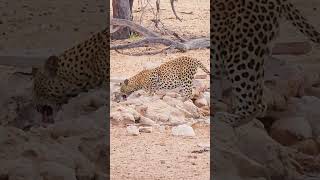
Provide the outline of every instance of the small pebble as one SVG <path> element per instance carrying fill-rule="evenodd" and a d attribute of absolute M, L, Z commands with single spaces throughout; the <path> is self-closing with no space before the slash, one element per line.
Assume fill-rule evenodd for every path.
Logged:
<path fill-rule="evenodd" d="M 137 136 L 140 134 L 139 131 L 138 127 L 134 126 L 135 125 L 131 125 L 126 128 L 127 130 L 128 135 Z"/>
<path fill-rule="evenodd" d="M 153 128 L 151 127 L 140 127 L 139 130 L 139 132 L 147 133 L 151 133 L 153 130 Z"/>

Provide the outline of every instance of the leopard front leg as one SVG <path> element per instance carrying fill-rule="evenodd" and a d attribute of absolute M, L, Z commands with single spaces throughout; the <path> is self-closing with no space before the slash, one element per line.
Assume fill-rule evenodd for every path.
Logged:
<path fill-rule="evenodd" d="M 264 63 L 264 56 L 257 56 L 253 53 L 246 55 L 245 59 L 240 56 L 234 56 L 239 59 L 231 59 L 232 65 L 228 64 L 226 69 L 228 73 L 228 77 L 231 82 L 232 88 L 232 113 L 224 112 L 218 112 L 214 114 L 214 119 L 223 121 L 229 124 L 234 127 L 237 127 L 246 124 L 254 119 L 254 118 L 263 116 L 267 108 L 266 103 L 263 101 L 264 71 L 263 67 Z M 247 51 L 244 48 L 243 51 Z"/>
<path fill-rule="evenodd" d="M 183 82 L 182 85 L 182 94 L 184 98 L 184 100 L 186 100 L 191 99 L 192 95 L 192 80 L 187 80 Z"/>
<path fill-rule="evenodd" d="M 150 77 L 149 81 L 150 80 L 148 88 L 148 95 L 151 96 L 155 95 L 155 93 L 158 89 L 159 77 L 157 73 L 156 72 L 152 72 L 154 73 L 151 73 Z"/>

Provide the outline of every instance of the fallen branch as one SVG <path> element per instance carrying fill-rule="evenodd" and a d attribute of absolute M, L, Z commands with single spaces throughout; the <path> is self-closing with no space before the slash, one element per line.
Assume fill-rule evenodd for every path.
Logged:
<path fill-rule="evenodd" d="M 168 46 L 173 46 L 178 49 L 183 51 L 185 50 L 185 46 L 183 43 L 177 42 L 174 41 L 169 39 L 158 37 L 149 37 L 151 38 L 146 38 L 138 41 L 123 45 L 119 45 L 113 46 L 110 47 L 111 50 L 120 49 L 127 49 L 141 47 L 145 46 L 146 44 L 150 45 L 151 44 L 162 44 Z"/>
<path fill-rule="evenodd" d="M 153 44 L 162 44 L 169 47 L 159 51 L 150 52 L 146 52 L 137 54 L 135 55 L 143 55 L 147 54 L 152 55 L 157 54 L 169 49 L 176 49 L 181 52 L 185 52 L 188 50 L 198 49 L 205 48 L 210 48 L 210 39 L 208 38 L 202 38 L 189 40 L 189 41 L 179 37 L 176 33 L 174 33 L 175 37 L 179 38 L 182 42 L 180 42 L 165 38 L 161 37 L 157 34 L 139 25 L 138 25 L 131 21 L 120 19 L 111 19 L 111 24 L 114 25 L 120 26 L 124 26 L 128 27 L 134 31 L 139 32 L 145 36 L 146 36 L 146 38 L 138 41 L 123 45 L 114 45 L 110 47 L 111 50 L 128 49 L 142 47 Z M 119 51 L 116 52 L 120 53 Z M 124 54 L 123 51 L 122 54 Z"/>
<path fill-rule="evenodd" d="M 120 52 L 119 50 L 115 50 L 117 53 L 130 56 L 135 56 L 150 55 L 155 55 L 161 53 L 162 53 L 169 49 L 170 47 L 166 48 L 165 48 L 161 50 L 156 51 L 144 52 L 136 53 L 132 53 Z"/>
<path fill-rule="evenodd" d="M 123 19 L 113 18 L 110 20 L 110 24 L 115 27 L 112 27 L 115 29 L 117 25 L 118 26 L 123 26 L 128 27 L 133 30 L 139 33 L 144 36 L 149 37 L 159 37 L 159 35 L 158 34 L 147 29 L 131 21 Z"/>
<path fill-rule="evenodd" d="M 188 12 L 181 11 L 180 13 L 185 14 L 193 14 L 193 12 L 192 11 Z"/>
<path fill-rule="evenodd" d="M 123 45 L 119 45 L 111 46 L 110 49 L 113 50 L 124 49 L 128 49 L 140 47 L 145 47 L 146 45 L 155 44 L 161 44 L 165 45 L 170 47 L 166 48 L 167 49 L 176 49 L 181 52 L 185 52 L 189 50 L 206 48 L 210 48 L 210 42 L 209 38 L 202 38 L 190 40 L 184 43 L 179 42 L 164 38 L 146 38 L 135 42 Z M 158 53 L 163 52 L 163 50 L 159 51 L 158 52 Z M 142 55 L 147 53 L 141 53 Z"/>

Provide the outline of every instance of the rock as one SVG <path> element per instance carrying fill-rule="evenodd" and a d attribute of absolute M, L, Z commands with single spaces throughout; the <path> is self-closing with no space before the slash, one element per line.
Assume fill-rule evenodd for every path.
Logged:
<path fill-rule="evenodd" d="M 210 105 L 210 92 L 205 92 L 204 91 L 203 96 L 206 100 L 209 105 Z"/>
<path fill-rule="evenodd" d="M 114 112 L 111 112 L 110 115 L 110 119 L 116 121 L 116 123 L 130 124 L 135 122 L 135 119 L 133 115 L 129 113 L 122 113 L 118 111 Z"/>
<path fill-rule="evenodd" d="M 70 168 L 64 166 L 64 165 L 53 162 L 44 162 L 39 165 L 40 169 L 40 174 L 42 175 L 43 179 L 50 180 L 55 180 L 59 179 L 64 180 L 77 180 L 74 170 Z"/>
<path fill-rule="evenodd" d="M 95 180 L 105 180 L 109 177 L 110 179 L 110 175 L 107 175 L 103 173 L 96 173 L 95 178 Z"/>
<path fill-rule="evenodd" d="M 147 111 L 148 107 L 144 105 L 137 105 L 136 107 L 135 105 L 135 109 L 141 116 L 142 119 L 143 115 L 144 117 Z"/>
<path fill-rule="evenodd" d="M 207 100 L 204 98 L 198 98 L 200 99 L 196 99 L 194 103 L 197 107 L 201 108 L 203 106 L 207 106 L 208 104 Z"/>
<path fill-rule="evenodd" d="M 199 109 L 201 113 L 202 116 L 210 116 L 210 110 L 209 106 L 204 106 Z"/>
<path fill-rule="evenodd" d="M 173 92 L 169 91 L 171 92 L 166 92 L 165 96 L 173 98 L 176 98 L 182 96 L 180 94 L 176 92 Z"/>
<path fill-rule="evenodd" d="M 142 90 L 136 90 L 138 91 L 134 91 L 131 95 L 130 93 L 129 97 L 127 97 L 128 101 L 130 99 L 135 99 L 147 94 L 146 91 Z"/>
<path fill-rule="evenodd" d="M 184 123 L 186 119 L 184 114 L 183 114 L 179 111 L 175 112 L 171 112 L 169 115 L 169 119 L 168 119 L 171 124 L 180 123 Z"/>
<path fill-rule="evenodd" d="M 268 61 L 266 61 L 265 69 L 269 69 L 265 73 L 265 86 L 275 92 L 286 98 L 294 97 L 297 96 L 301 96 L 304 94 L 305 80 L 305 74 L 302 69 L 302 68 L 297 65 L 287 63 L 278 59 L 271 57 L 270 57 Z"/>
<path fill-rule="evenodd" d="M 318 107 L 320 107 L 320 99 L 316 97 L 312 96 L 304 96 L 300 98 L 290 98 L 288 101 L 288 107 L 286 111 L 278 112 L 273 112 L 272 115 L 275 119 L 279 119 L 284 117 L 289 118 L 294 117 L 292 118 L 298 117 L 302 117 L 309 121 L 312 131 L 315 137 L 316 137 L 320 135 L 320 123 L 319 119 L 320 115 L 320 112 Z M 293 124 L 295 123 L 290 123 Z"/>
<path fill-rule="evenodd" d="M 291 147 L 295 148 L 301 152 L 306 153 L 304 154 L 312 155 L 314 156 L 319 154 L 319 149 L 320 151 L 318 144 L 314 140 L 310 139 L 305 139 L 307 140 L 300 141 L 292 146 Z"/>
<path fill-rule="evenodd" d="M 285 118 L 275 121 L 272 125 L 270 132 L 271 137 L 283 145 L 292 145 L 303 139 L 311 138 L 312 136 L 312 130 L 310 125 L 308 121 L 303 117 L 292 117 L 290 118 Z"/>
<path fill-rule="evenodd" d="M 260 177 L 274 177 L 269 179 L 278 179 L 275 177 L 288 177 L 288 179 L 292 179 L 292 177 L 296 177 L 298 175 L 297 168 L 295 163 L 293 163 L 294 160 L 291 155 L 291 151 L 284 147 L 269 136 L 267 132 L 263 129 L 259 127 L 256 127 L 255 123 L 249 123 L 236 129 L 238 140 L 235 145 L 240 149 L 240 153 L 245 155 L 246 158 L 249 158 L 253 165 L 255 164 L 263 167 L 264 171 L 259 171 Z M 242 175 L 254 172 L 250 169 L 245 168 L 243 167 L 248 165 L 248 162 L 243 161 L 242 163 L 238 165 L 241 170 Z"/>
<path fill-rule="evenodd" d="M 287 101 L 285 97 L 276 91 L 273 91 L 266 87 L 264 89 L 264 100 L 270 109 L 277 110 L 285 110 L 287 107 Z"/>
<path fill-rule="evenodd" d="M 140 119 L 140 115 L 141 116 L 133 107 L 129 106 L 117 106 L 115 107 L 111 107 L 111 109 L 110 118 L 118 123 L 128 124 L 133 123 L 137 120 Z"/>
<path fill-rule="evenodd" d="M 153 129 L 152 127 L 139 127 L 139 132 L 148 133 L 152 133 Z"/>
<path fill-rule="evenodd" d="M 180 116 L 184 116 L 184 113 L 179 110 L 180 109 L 174 108 L 162 100 L 159 99 L 154 101 L 149 101 L 144 104 L 147 106 L 148 106 L 147 113 L 146 111 L 145 117 L 146 117 L 156 122 L 158 121 L 163 122 L 165 122 L 169 121 L 169 118 L 171 114 L 177 115 Z"/>
<path fill-rule="evenodd" d="M 126 128 L 128 135 L 136 136 L 140 134 L 139 131 L 138 127 L 134 126 L 135 125 L 131 125 Z"/>
<path fill-rule="evenodd" d="M 220 101 L 216 100 L 213 99 L 213 103 L 210 107 L 210 109 L 214 109 L 214 112 L 218 112 L 222 111 L 223 112 L 227 112 L 228 110 L 228 106 L 224 103 Z"/>
<path fill-rule="evenodd" d="M 169 105 L 173 107 L 179 106 L 182 107 L 183 106 L 183 102 L 175 98 L 168 96 L 164 96 L 163 99 L 164 103 L 165 102 Z"/>
<path fill-rule="evenodd" d="M 188 125 L 184 124 L 182 125 L 180 125 L 172 128 L 172 134 L 175 136 L 191 136 L 191 137 L 195 136 L 195 133 L 192 127 Z"/>
<path fill-rule="evenodd" d="M 39 179 L 40 177 L 38 173 L 37 173 L 35 169 L 36 167 L 33 165 L 32 160 L 22 158 L 20 159 L 14 160 L 7 164 L 5 165 L 9 165 L 11 168 L 8 173 L 8 179 L 13 180 L 32 180 Z"/>
<path fill-rule="evenodd" d="M 192 101 L 185 101 L 184 104 L 183 108 L 189 113 L 185 115 L 187 116 L 185 117 L 194 118 L 199 118 L 200 116 L 200 114 L 198 110 L 198 107 L 194 105 Z"/>
<path fill-rule="evenodd" d="M 156 123 L 154 121 L 150 119 L 143 116 L 142 115 L 139 121 L 140 124 L 143 125 L 147 125 L 152 126 Z"/>

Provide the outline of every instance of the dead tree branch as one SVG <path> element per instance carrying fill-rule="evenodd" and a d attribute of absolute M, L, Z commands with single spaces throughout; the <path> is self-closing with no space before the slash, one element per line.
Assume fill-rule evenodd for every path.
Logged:
<path fill-rule="evenodd" d="M 133 30 L 139 33 L 144 36 L 149 37 L 159 37 L 159 35 L 158 34 L 147 29 L 131 21 L 123 19 L 113 18 L 110 20 L 110 24 L 115 27 L 112 28 L 116 29 L 117 27 L 115 26 L 124 26 L 128 27 Z"/>
<path fill-rule="evenodd" d="M 183 21 L 182 20 L 177 14 L 175 10 L 174 4 L 174 0 L 170 0 L 171 7 L 174 14 L 177 20 L 178 19 L 179 21 Z"/>
<path fill-rule="evenodd" d="M 175 49 L 181 52 L 185 52 L 188 50 L 206 48 L 210 48 L 210 39 L 208 38 L 202 38 L 190 40 L 180 39 L 184 42 L 180 42 L 165 38 L 161 37 L 157 34 L 141 26 L 134 23 L 135 22 L 119 19 L 112 19 L 111 21 L 111 25 L 124 26 L 131 28 L 132 30 L 140 33 L 146 37 L 146 38 L 143 39 L 138 41 L 123 45 L 115 45 L 110 47 L 111 50 L 128 49 L 132 48 L 143 47 L 147 45 L 157 44 L 161 44 L 169 47 L 167 49 L 148 53 L 155 54 L 160 53 L 164 51 L 165 50 L 171 49 L 171 50 Z M 175 36 L 179 37 L 178 35 Z"/>
<path fill-rule="evenodd" d="M 143 52 L 133 53 L 122 52 L 118 50 L 115 50 L 117 53 L 130 56 L 135 56 L 150 55 L 154 55 L 165 52 L 169 49 L 171 48 L 169 47 L 163 49 L 162 50 L 154 51 Z"/>

